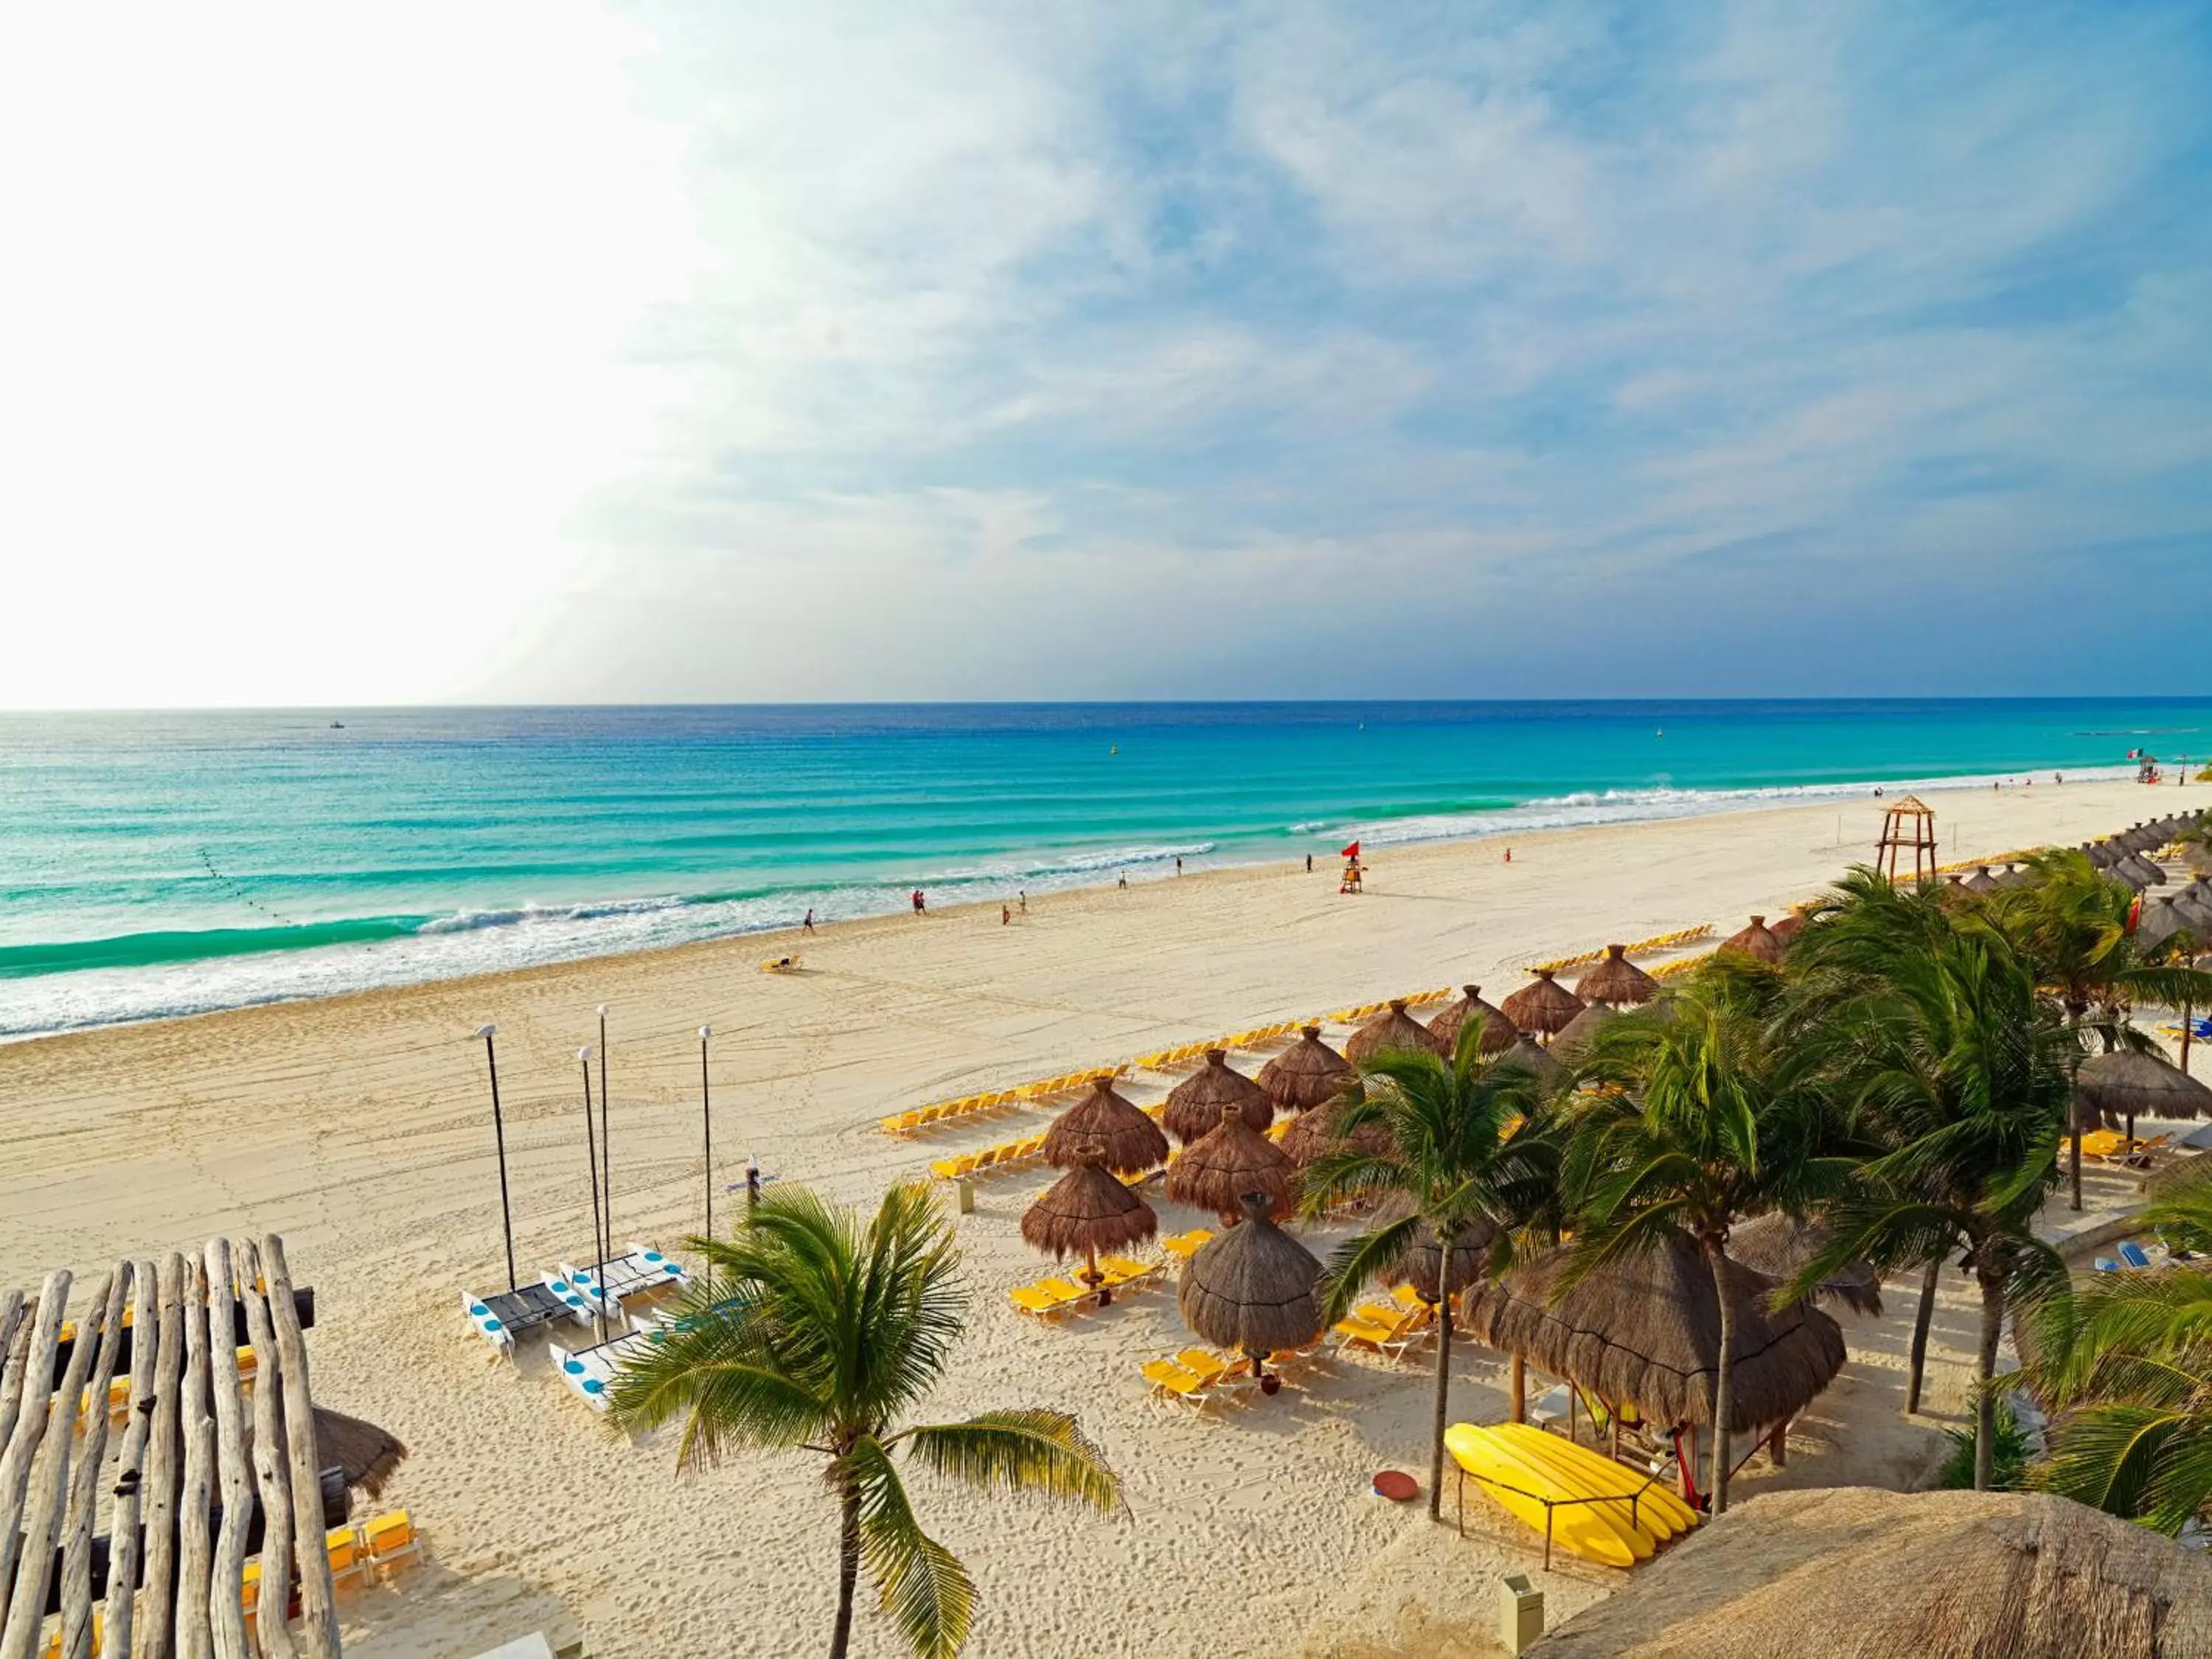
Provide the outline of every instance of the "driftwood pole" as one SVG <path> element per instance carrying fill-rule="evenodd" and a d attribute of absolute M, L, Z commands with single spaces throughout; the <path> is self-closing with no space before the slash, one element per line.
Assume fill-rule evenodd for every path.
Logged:
<path fill-rule="evenodd" d="M 262 1269 L 270 1304 L 282 1370 L 283 1401 L 295 1514 L 304 1516 L 312 1504 L 319 1514 L 319 1484 L 308 1363 L 281 1237 L 270 1233 L 260 1243 Z M 307 1659 L 338 1659 L 339 1644 L 334 1592 L 327 1553 L 319 1547 L 298 1551 L 302 1607 L 298 1646 Z"/>
<path fill-rule="evenodd" d="M 198 1261 L 188 1258 L 185 1266 L 183 1316 L 185 1359 L 180 1407 L 183 1457 L 182 1490 L 179 1509 L 178 1589 L 174 1620 L 176 1659 L 212 1659 L 210 1603 L 211 1565 L 210 1504 L 214 1477 L 215 1429 L 209 1407 L 206 1271 Z"/>
<path fill-rule="evenodd" d="M 244 1443 L 236 1346 L 236 1307 L 230 1245 L 225 1237 L 209 1239 L 203 1253 L 209 1286 L 208 1311 L 211 1385 L 222 1504 L 222 1519 L 213 1558 L 210 1581 L 211 1636 L 216 1659 L 253 1659 L 246 1626 L 241 1591 L 248 1530 L 253 1514 L 253 1475 Z"/>
<path fill-rule="evenodd" d="M 35 1319 L 32 1322 L 20 1386 L 20 1407 L 4 1453 L 0 1453 L 0 1587 L 12 1583 L 21 1537 L 25 1494 L 34 1458 L 49 1424 L 48 1400 L 53 1363 L 70 1282 L 69 1273 L 59 1271 L 48 1274 L 44 1282 Z"/>
<path fill-rule="evenodd" d="M 15 1570 L 6 1624 L 0 1631 L 0 1659 L 31 1659 L 43 1626 L 57 1540 L 62 1522 L 74 1437 L 74 1419 L 94 1356 L 95 1331 L 108 1298 L 110 1279 L 104 1276 L 98 1283 L 73 1341 L 60 1389 L 52 1395 L 46 1412 L 49 1424 L 40 1448 L 37 1468 L 23 1510 L 23 1534 Z M 51 1381 L 51 1371 L 30 1379 L 33 1383 Z"/>
<path fill-rule="evenodd" d="M 93 1646 L 92 1546 L 99 1505 L 100 1483 L 110 1419 L 109 1393 L 124 1336 L 125 1295 L 132 1282 L 131 1263 L 119 1263 L 112 1279 L 103 1316 L 98 1355 L 84 1395 L 83 1442 L 70 1487 L 63 1542 L 60 1594 L 62 1619 L 61 1659 L 90 1659 Z"/>
<path fill-rule="evenodd" d="M 319 1547 L 319 1529 L 295 1523 L 286 1468 L 281 1406 L 285 1390 L 273 1324 L 264 1291 L 258 1251 L 250 1238 L 236 1241 L 236 1270 L 256 1364 L 253 1428 L 253 1465 L 264 1524 L 257 1634 L 264 1659 L 298 1659 L 287 1615 L 291 1594 L 294 1537 L 296 1529 L 302 1550 Z"/>
<path fill-rule="evenodd" d="M 184 1305 L 187 1285 L 186 1265 L 181 1255 L 173 1252 L 164 1260 L 159 1275 L 160 1310 L 155 1400 L 147 1452 L 144 1599 L 139 1610 L 140 1651 L 136 1659 L 169 1659 L 173 1650 L 173 1615 L 176 1566 L 179 1444 L 181 1431 L 179 1394 L 185 1361 Z"/>
<path fill-rule="evenodd" d="M 4 1446 L 12 1433 L 21 1392 L 22 1376 L 19 1340 L 27 1346 L 28 1334 L 26 1322 L 30 1310 L 20 1291 L 11 1288 L 0 1292 L 0 1355 L 7 1356 L 5 1367 L 0 1370 L 0 1446 Z"/>
<path fill-rule="evenodd" d="M 132 1270 L 132 1370 L 129 1415 L 118 1453 L 110 1528 L 111 1547 L 103 1633 L 105 1653 L 129 1659 L 132 1650 L 132 1630 L 143 1553 L 139 1522 L 145 1449 L 155 1408 L 155 1368 L 159 1348 L 160 1304 L 156 1267 L 149 1258 L 137 1261 Z"/>

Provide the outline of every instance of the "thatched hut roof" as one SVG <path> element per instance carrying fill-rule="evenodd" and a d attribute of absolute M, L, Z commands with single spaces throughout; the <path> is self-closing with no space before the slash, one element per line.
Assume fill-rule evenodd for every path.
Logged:
<path fill-rule="evenodd" d="M 1985 864 L 1978 866 L 1973 874 L 1966 878 L 1964 884 L 1969 890 L 1978 893 L 1984 893 L 1998 890 L 1998 882 L 1990 866 Z"/>
<path fill-rule="evenodd" d="M 1019 1224 L 1023 1238 L 1032 1247 L 1058 1258 L 1089 1256 L 1125 1249 L 1154 1237 L 1158 1221 L 1152 1209 L 1121 1181 L 1096 1163 L 1077 1164 L 1042 1194 L 1025 1211 Z"/>
<path fill-rule="evenodd" d="M 1285 1152 L 1249 1126 L 1235 1103 L 1219 1108 L 1215 1128 L 1189 1145 L 1169 1167 L 1165 1178 L 1165 1192 L 1171 1200 L 1217 1212 L 1226 1224 L 1235 1224 L 1244 1194 L 1261 1193 L 1275 1218 L 1287 1218 L 1295 1210 L 1299 1189 L 1298 1166 Z"/>
<path fill-rule="evenodd" d="M 1219 1124 L 1221 1107 L 1233 1103 L 1239 1107 L 1245 1122 L 1255 1131 L 1264 1131 L 1273 1121 L 1275 1103 L 1259 1084 L 1229 1066 L 1224 1051 L 1214 1048 L 1206 1051 L 1206 1066 L 1176 1086 L 1167 1097 L 1161 1121 L 1165 1130 L 1186 1146 L 1211 1133 Z"/>
<path fill-rule="evenodd" d="M 2106 842 L 2081 842 L 2080 848 L 2094 867 L 2101 870 L 2109 869 L 2120 855 L 2118 850 Z"/>
<path fill-rule="evenodd" d="M 1494 1065 L 1516 1067 L 1530 1073 L 1541 1086 L 1549 1087 L 1561 1082 L 1566 1075 L 1566 1067 L 1523 1033 L 1506 1050 L 1495 1058 Z"/>
<path fill-rule="evenodd" d="M 1346 1138 L 1340 1138 L 1339 1127 L 1351 1103 L 1349 1098 L 1340 1098 L 1299 1115 L 1282 1136 L 1279 1149 L 1301 1170 L 1307 1168 L 1328 1153 L 1355 1149 L 1373 1156 L 1388 1156 L 1393 1145 L 1386 1126 L 1371 1121 Z"/>
<path fill-rule="evenodd" d="M 1766 927 L 1763 915 L 1752 915 L 1747 926 L 1722 942 L 1717 950 L 1721 952 L 1735 952 L 1770 963 L 1779 963 L 1784 954 L 1784 945 L 1775 933 Z"/>
<path fill-rule="evenodd" d="M 1594 1001 L 1576 1016 L 1553 1040 L 1552 1054 L 1573 1064 L 1591 1038 L 1607 1024 L 1620 1018 L 1617 1009 L 1606 1003 Z"/>
<path fill-rule="evenodd" d="M 1996 874 L 1995 878 L 1998 886 L 2003 889 L 2015 889 L 2027 885 L 2032 878 L 2026 864 L 2014 862 Z"/>
<path fill-rule="evenodd" d="M 1461 1028 L 1470 1016 L 1480 1016 L 1484 1021 L 1479 1051 L 1487 1056 L 1510 1048 L 1519 1033 L 1510 1019 L 1499 1010 L 1482 999 L 1479 984 L 1467 984 L 1461 997 L 1450 1002 L 1430 1019 L 1427 1028 L 1448 1055 L 1455 1049 Z"/>
<path fill-rule="evenodd" d="M 2197 930 L 2189 918 L 2172 899 L 2160 898 L 2145 902 L 2138 916 L 2134 937 L 2144 948 L 2157 948 L 2181 929 L 2189 928 L 2193 936 Z"/>
<path fill-rule="evenodd" d="M 1364 1023 L 1346 1043 L 1345 1057 L 1357 1066 L 1387 1051 L 1438 1053 L 1438 1042 L 1428 1029 L 1407 1013 L 1405 1000 L 1393 998 L 1384 1010 Z"/>
<path fill-rule="evenodd" d="M 2120 868 L 2139 880 L 2139 884 L 2145 886 L 2161 886 L 2166 884 L 2167 878 L 2164 870 L 2154 861 L 2138 853 L 2130 852 L 2123 860 Z"/>
<path fill-rule="evenodd" d="M 380 1496 L 386 1482 L 410 1453 L 407 1447 L 391 1433 L 374 1424 L 319 1405 L 313 1408 L 317 1465 L 325 1469 L 335 1468 L 343 1471 L 347 1487 L 373 1500 Z"/>
<path fill-rule="evenodd" d="M 2165 1202 L 2212 1179 L 2212 1155 L 2194 1153 L 2162 1164 L 2145 1176 L 2141 1188 L 2148 1201 Z"/>
<path fill-rule="evenodd" d="M 2110 1122 L 2129 1116 L 2183 1119 L 2212 1115 L 2212 1089 L 2160 1055 L 2125 1049 L 2091 1056 L 2081 1062 L 2075 1074 L 2076 1092 Z"/>
<path fill-rule="evenodd" d="M 1785 951 L 1802 930 L 1806 919 L 1802 910 L 1793 909 L 1790 914 L 1777 921 L 1768 931 L 1782 945 Z"/>
<path fill-rule="evenodd" d="M 1321 1039 L 1318 1025 L 1303 1027 L 1298 1042 L 1267 1060 L 1258 1074 L 1257 1081 L 1281 1110 L 1302 1110 L 1319 1107 L 1336 1097 L 1352 1077 L 1350 1063 Z"/>
<path fill-rule="evenodd" d="M 1749 1498 L 1639 1571 L 1634 1590 L 1595 1603 L 1536 1643 L 1529 1652 L 1547 1659 L 1767 1659 L 1772 1655 L 1817 1653 L 1847 1659 L 1908 1654 L 1931 1659 L 2191 1659 L 2212 1652 L 2212 1565 L 2203 1555 L 2139 1526 L 2050 1494 L 1953 1491 L 1905 1492 L 1856 1487 L 1772 1492 Z"/>
<path fill-rule="evenodd" d="M 1321 1262 L 1268 1218 L 1265 1196 L 1255 1193 L 1247 1200 L 1244 1218 L 1204 1245 L 1185 1266 L 1178 1285 L 1177 1305 L 1188 1326 L 1203 1340 L 1225 1350 L 1261 1356 L 1299 1346 L 1322 1331 L 1322 1309 L 1314 1289 L 1322 1270 Z"/>
<path fill-rule="evenodd" d="M 1048 1131 L 1042 1150 L 1043 1160 L 1055 1167 L 1069 1170 L 1086 1162 L 1101 1162 L 1115 1174 L 1135 1175 L 1165 1163 L 1170 1150 L 1166 1136 L 1157 1123 L 1112 1088 L 1109 1078 L 1094 1079 L 1091 1093 L 1062 1113 Z"/>
<path fill-rule="evenodd" d="M 1574 991 L 1584 1003 L 1601 1002 L 1617 1006 L 1638 1005 L 1656 998 L 1660 988 L 1652 976 L 1626 959 L 1625 945 L 1609 944 L 1605 958 L 1582 976 Z"/>
<path fill-rule="evenodd" d="M 1732 1258 L 1780 1284 L 1791 1280 L 1832 1237 L 1830 1231 L 1819 1221 L 1799 1221 L 1778 1212 L 1736 1224 L 1731 1231 L 1728 1249 Z M 1854 1313 L 1878 1318 L 1882 1313 L 1881 1274 L 1863 1261 L 1846 1264 L 1821 1279 L 1812 1292 L 1814 1300 L 1831 1304 L 1840 1304 Z"/>
<path fill-rule="evenodd" d="M 1553 969 L 1537 969 L 1534 981 L 1507 998 L 1502 1007 L 1519 1032 L 1550 1034 L 1563 1029 L 1583 1006 L 1581 998 L 1556 982 Z"/>
<path fill-rule="evenodd" d="M 1468 1290 L 1463 1304 L 1467 1328 L 1478 1340 L 1504 1353 L 1520 1352 L 1543 1371 L 1580 1383 L 1607 1400 L 1633 1401 L 1654 1424 L 1707 1424 L 1719 1351 L 1719 1304 L 1711 1273 L 1694 1241 L 1680 1238 L 1594 1272 L 1556 1301 L 1553 1295 L 1568 1258 L 1563 1249 Z M 1846 1357 L 1841 1330 L 1830 1316 L 1802 1304 L 1776 1313 L 1766 1307 L 1776 1281 L 1731 1261 L 1724 1271 L 1732 1296 L 1731 1429 L 1740 1432 L 1793 1417 L 1832 1381 Z"/>
<path fill-rule="evenodd" d="M 1417 1230 L 1408 1249 L 1378 1275 L 1386 1282 L 1406 1285 L 1432 1304 L 1437 1297 L 1440 1261 L 1445 1271 L 1444 1295 L 1457 1295 L 1486 1273 L 1498 1230 L 1486 1221 L 1478 1221 L 1455 1234 L 1447 1262 L 1435 1231 L 1425 1223 Z M 1370 1224 L 1379 1228 L 1403 1218 L 1410 1211 L 1406 1200 L 1400 1199 L 1388 1201 Z"/>

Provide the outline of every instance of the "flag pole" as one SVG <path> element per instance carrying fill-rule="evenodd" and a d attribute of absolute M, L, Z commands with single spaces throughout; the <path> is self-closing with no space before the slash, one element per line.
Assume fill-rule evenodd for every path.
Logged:
<path fill-rule="evenodd" d="M 483 1041 L 487 1058 L 499 1171 L 508 1289 L 512 1292 L 516 1287 L 508 1178 L 504 1145 L 503 1120 L 499 1093 L 494 1043 L 496 1025 L 489 1022 L 480 1026 L 476 1035 Z"/>
<path fill-rule="evenodd" d="M 600 1170 L 605 1191 L 604 1207 L 604 1230 L 600 1241 L 601 1260 L 612 1254 L 611 1182 L 611 1095 L 607 1078 L 606 1004 L 598 1005 L 600 1098 Z"/>
<path fill-rule="evenodd" d="M 712 1200 L 714 1183 L 712 1164 L 711 1109 L 708 1063 L 708 1042 L 712 1034 L 710 1026 L 702 1025 L 698 1030 L 700 1054 L 705 1180 L 704 1183 L 705 1212 L 704 1237 L 709 1240 L 713 1238 Z"/>

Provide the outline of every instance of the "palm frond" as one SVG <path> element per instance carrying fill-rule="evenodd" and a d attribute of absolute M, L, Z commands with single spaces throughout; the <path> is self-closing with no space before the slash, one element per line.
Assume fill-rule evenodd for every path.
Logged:
<path fill-rule="evenodd" d="M 1079 1502 L 1109 1512 L 1121 1505 L 1121 1484 L 1097 1447 L 1081 1432 L 1073 1415 L 1041 1408 L 988 1411 L 962 1422 L 914 1426 L 892 1437 L 934 1472 L 994 1492 L 1036 1494 Z"/>
<path fill-rule="evenodd" d="M 918 1659 L 953 1659 L 968 1638 L 975 1601 L 975 1585 L 960 1560 L 921 1529 L 884 1445 L 871 1437 L 861 1437 L 832 1468 L 832 1480 L 854 1487 L 860 1496 L 860 1528 L 863 1553 L 880 1593 L 881 1601 Z"/>

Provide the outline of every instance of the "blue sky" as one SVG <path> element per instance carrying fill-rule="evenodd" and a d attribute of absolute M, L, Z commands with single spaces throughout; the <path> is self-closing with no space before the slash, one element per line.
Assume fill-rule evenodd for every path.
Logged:
<path fill-rule="evenodd" d="M 0 276 L 0 343 L 32 364 L 0 398 L 0 435 L 34 483 L 0 512 L 0 534 L 33 555 L 32 594 L 110 642 L 103 672 L 71 631 L 0 672 L 0 702 L 2191 691 L 2207 684 L 2190 592 L 2212 568 L 2212 13 L 2203 5 L 1656 4 L 839 9 L 546 5 L 317 21 L 270 11 L 143 46 L 143 79 L 89 106 L 72 72 L 114 74 L 105 48 L 52 18 L 0 57 L 0 131 L 51 254 L 44 271 Z"/>

